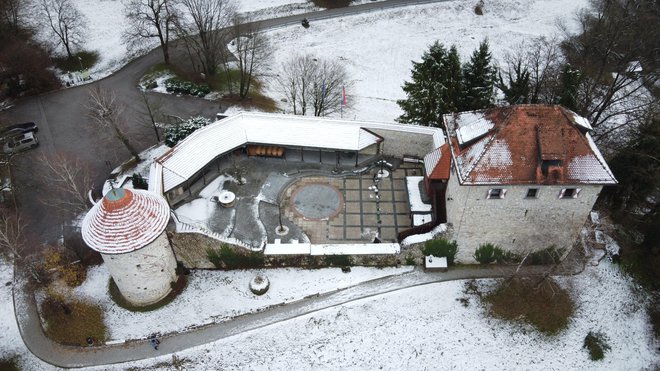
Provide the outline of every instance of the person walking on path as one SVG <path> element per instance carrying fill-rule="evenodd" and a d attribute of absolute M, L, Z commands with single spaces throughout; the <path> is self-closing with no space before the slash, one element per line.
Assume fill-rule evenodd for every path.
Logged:
<path fill-rule="evenodd" d="M 150 339 L 150 343 L 154 350 L 158 350 L 158 345 L 159 347 L 160 341 L 156 338 L 154 337 Z"/>

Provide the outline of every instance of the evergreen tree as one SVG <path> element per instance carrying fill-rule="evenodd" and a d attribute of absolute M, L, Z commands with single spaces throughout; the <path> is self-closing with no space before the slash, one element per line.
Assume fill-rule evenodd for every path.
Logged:
<path fill-rule="evenodd" d="M 577 99 L 578 91 L 581 80 L 581 72 L 578 70 L 573 68 L 570 64 L 566 64 L 562 69 L 560 80 L 560 89 L 558 99 L 559 104 L 571 110 L 576 111 L 578 110 L 578 103 Z"/>
<path fill-rule="evenodd" d="M 403 123 L 413 123 L 428 126 L 440 126 L 443 114 L 456 111 L 458 99 L 461 95 L 461 79 L 460 60 L 456 48 L 452 47 L 449 52 L 442 44 L 436 41 L 423 55 L 421 62 L 413 62 L 412 81 L 404 83 L 403 88 L 407 95 L 407 99 L 396 101 L 405 113 L 397 119 Z"/>
<path fill-rule="evenodd" d="M 500 71 L 497 87 L 505 93 L 505 100 L 510 104 L 524 104 L 529 103 L 530 91 L 530 72 L 526 67 L 522 65 L 522 61 L 518 60 L 517 62 L 510 65 L 508 71 L 506 71 L 506 83 Z"/>
<path fill-rule="evenodd" d="M 473 52 L 469 62 L 464 65 L 463 70 L 465 95 L 462 103 L 459 107 L 461 111 L 483 109 L 491 106 L 493 102 L 493 89 L 495 81 L 495 69 L 492 65 L 492 56 L 489 50 L 489 45 L 486 39 L 479 46 L 479 48 Z"/>

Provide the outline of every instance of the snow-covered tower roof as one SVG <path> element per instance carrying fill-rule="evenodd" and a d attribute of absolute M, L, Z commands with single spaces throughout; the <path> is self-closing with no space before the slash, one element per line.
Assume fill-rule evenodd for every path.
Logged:
<path fill-rule="evenodd" d="M 95 204 L 85 217 L 82 226 L 82 237 L 89 247 L 103 254 L 119 254 L 138 250 L 155 240 L 164 230 L 169 220 L 170 210 L 167 201 L 161 196 L 149 191 L 118 188 L 107 193 L 102 200 Z"/>

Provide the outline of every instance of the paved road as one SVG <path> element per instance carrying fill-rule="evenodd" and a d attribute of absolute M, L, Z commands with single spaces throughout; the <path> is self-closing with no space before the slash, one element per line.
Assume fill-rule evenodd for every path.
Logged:
<path fill-rule="evenodd" d="M 34 241 L 33 246 L 38 245 L 43 241 L 52 241 L 59 237 L 61 220 L 51 212 L 44 212 L 44 207 L 40 199 L 52 194 L 51 181 L 40 175 L 45 173 L 39 165 L 39 156 L 51 156 L 55 153 L 65 153 L 80 160 L 89 168 L 97 186 L 101 184 L 111 170 L 130 157 L 129 153 L 112 135 L 110 131 L 96 128 L 86 115 L 86 105 L 89 89 L 98 84 L 115 91 L 124 107 L 127 126 L 123 128 L 131 134 L 131 140 L 140 151 L 156 143 L 152 129 L 141 116 L 142 100 L 136 86 L 139 79 L 151 66 L 161 61 L 161 52 L 158 48 L 129 63 L 116 73 L 102 80 L 83 86 L 73 87 L 19 100 L 13 108 L 0 114 L 0 119 L 7 122 L 36 121 L 40 128 L 39 137 L 41 145 L 38 149 L 15 156 L 15 181 L 21 210 L 29 222 L 28 231 Z M 313 28 L 316 20 L 415 4 L 446 0 L 389 0 L 336 9 L 326 10 L 260 21 L 261 28 L 267 29 L 299 23 L 302 18 L 310 19 Z M 179 97 L 155 93 L 150 95 L 163 101 L 164 113 L 185 118 L 195 114 L 212 118 L 221 109 L 217 102 L 191 97 Z"/>
<path fill-rule="evenodd" d="M 331 293 L 309 298 L 279 306 L 275 306 L 260 312 L 239 316 L 227 321 L 180 333 L 162 336 L 158 355 L 174 353 L 246 332 L 261 328 L 348 303 L 414 287 L 461 279 L 503 277 L 510 275 L 517 268 L 513 266 L 506 267 L 490 265 L 469 267 L 452 268 L 447 272 L 424 272 L 419 268 L 410 273 L 373 280 Z M 131 341 L 124 344 L 95 347 L 74 347 L 57 344 L 46 337 L 41 329 L 34 300 L 19 287 L 15 286 L 14 298 L 17 318 L 23 339 L 30 351 L 45 362 L 61 367 L 82 367 L 121 363 L 155 357 L 154 351 L 146 340 Z M 584 266 L 568 264 L 555 273 L 568 275 L 580 273 Z M 520 275 L 542 274 L 548 267 L 521 267 Z"/>

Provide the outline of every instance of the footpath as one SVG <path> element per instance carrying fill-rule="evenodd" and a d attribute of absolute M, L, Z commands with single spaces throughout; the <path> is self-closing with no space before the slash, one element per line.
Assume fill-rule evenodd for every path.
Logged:
<path fill-rule="evenodd" d="M 250 331 L 351 302 L 410 288 L 454 280 L 507 277 L 515 273 L 522 276 L 539 275 L 547 274 L 550 268 L 545 266 L 490 266 L 465 266 L 451 267 L 448 272 L 426 272 L 419 267 L 412 271 L 401 275 L 391 276 L 365 282 L 333 292 L 273 307 L 259 312 L 238 316 L 230 320 L 182 332 L 162 336 L 158 352 L 155 353 L 148 340 L 137 340 L 119 344 L 109 344 L 91 347 L 78 347 L 59 344 L 46 337 L 42 328 L 35 299 L 21 284 L 27 282 L 26 277 L 16 276 L 13 293 L 16 317 L 23 340 L 30 351 L 41 360 L 58 367 L 73 368 L 104 365 L 134 361 L 174 353 Z M 572 275 L 581 273 L 585 266 L 577 256 L 576 259 L 566 259 L 562 264 L 552 271 L 552 275 Z"/>

